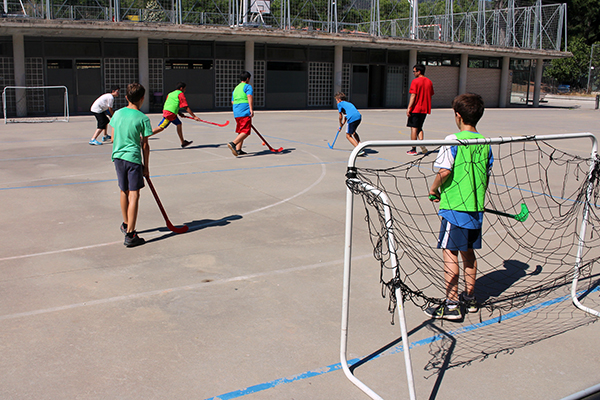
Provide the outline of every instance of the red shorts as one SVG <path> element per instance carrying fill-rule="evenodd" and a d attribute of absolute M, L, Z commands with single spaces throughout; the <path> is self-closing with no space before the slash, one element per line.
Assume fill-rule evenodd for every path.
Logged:
<path fill-rule="evenodd" d="M 235 118 L 236 122 L 236 133 L 241 133 L 249 135 L 251 133 L 252 119 L 252 118 L 248 116 L 246 117 L 237 117 Z"/>

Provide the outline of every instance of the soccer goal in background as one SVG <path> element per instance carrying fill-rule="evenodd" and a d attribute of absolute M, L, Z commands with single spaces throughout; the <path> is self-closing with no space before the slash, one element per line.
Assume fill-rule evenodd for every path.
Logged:
<path fill-rule="evenodd" d="M 7 86 L 3 88 L 2 96 L 2 100 L 4 123 L 15 122 L 53 122 L 57 121 L 68 122 L 69 118 L 68 90 L 66 86 Z"/>
<path fill-rule="evenodd" d="M 410 399 L 416 399 L 403 303 L 408 300 L 423 309 L 443 302 L 445 298 L 442 251 L 437 248 L 440 220 L 437 203 L 429 201 L 429 189 L 437 172 L 434 164 L 437 153 L 433 151 L 406 163 L 381 169 L 356 167 L 356 157 L 359 151 L 366 148 L 396 147 L 398 151 L 411 146 L 473 145 L 490 144 L 494 155 L 494 163 L 489 179 L 482 232 L 482 248 L 477 251 L 477 279 L 475 293 L 482 307 L 478 313 L 501 314 L 535 304 L 560 289 L 570 288 L 570 298 L 576 307 L 596 317 L 600 317 L 600 311 L 584 305 L 586 296 L 598 291 L 600 276 L 593 268 L 600 258 L 600 230 L 599 199 L 600 159 L 597 153 L 597 140 L 591 133 L 443 141 L 365 141 L 354 149 L 348 161 L 343 291 L 341 335 L 341 365 L 348 379 L 373 399 L 382 398 L 355 376 L 347 359 L 349 326 L 352 241 L 355 197 L 362 200 L 369 237 L 374 249 L 374 256 L 380 266 L 380 280 L 383 295 L 389 298 L 388 308 L 392 315 L 392 323 L 397 310 L 400 327 Z M 560 149 L 560 140 L 565 144 L 580 139 L 591 141 L 590 155 L 574 155 Z M 464 290 L 462 264 L 459 291 Z"/>

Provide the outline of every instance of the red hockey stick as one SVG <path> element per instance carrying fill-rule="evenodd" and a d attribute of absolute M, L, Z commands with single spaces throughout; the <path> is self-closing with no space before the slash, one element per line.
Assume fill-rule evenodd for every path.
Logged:
<path fill-rule="evenodd" d="M 263 145 L 265 145 L 273 152 L 279 152 L 283 151 L 283 147 L 281 147 L 278 149 L 276 149 L 272 148 L 264 138 L 252 124 L 252 128 L 255 132 L 261 139 L 263 141 Z"/>
<path fill-rule="evenodd" d="M 207 121 L 200 119 L 198 120 L 201 122 L 203 122 L 209 124 L 215 125 L 221 127 L 227 126 L 229 123 L 229 119 L 227 122 L 223 124 L 219 124 L 214 122 Z M 194 118 L 186 115 L 184 115 L 184 117 L 190 119 L 194 120 Z"/>
<path fill-rule="evenodd" d="M 167 225 L 167 228 L 171 231 L 178 234 L 187 232 L 189 228 L 186 224 L 181 227 L 175 227 L 170 221 L 164 209 L 156 191 L 149 177 L 146 177 L 146 179 L 155 199 L 160 210 Z"/>

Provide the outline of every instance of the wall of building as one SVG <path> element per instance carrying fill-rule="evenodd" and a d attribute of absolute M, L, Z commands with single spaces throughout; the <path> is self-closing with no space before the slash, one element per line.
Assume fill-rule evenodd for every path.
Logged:
<path fill-rule="evenodd" d="M 429 66 L 426 70 L 426 75 L 432 82 L 434 86 L 434 90 L 435 94 L 432 99 L 432 107 L 441 108 L 446 108 L 450 107 L 454 98 L 458 95 L 459 89 L 459 74 L 460 68 L 451 66 Z"/>
<path fill-rule="evenodd" d="M 232 90 L 239 81 L 238 75 L 246 66 L 246 42 L 230 42 L 179 40 L 147 40 L 148 60 L 139 60 L 138 40 L 125 39 L 25 37 L 25 65 L 27 86 L 64 85 L 68 87 L 70 112 L 74 114 L 88 114 L 92 101 L 115 85 L 124 88 L 128 83 L 140 81 L 140 68 L 147 64 L 148 78 L 146 98 L 150 112 L 160 112 L 167 93 L 173 90 L 178 80 L 188 83 L 186 95 L 193 110 L 229 110 Z M 256 109 L 297 109 L 334 107 L 333 90 L 335 72 L 334 59 L 334 46 L 316 46 L 255 43 L 253 59 L 253 83 Z M 358 108 L 406 108 L 409 77 L 408 51 L 349 47 L 343 49 L 341 89 Z M 427 65 L 426 76 L 433 81 L 436 94 L 433 98 L 433 107 L 450 107 L 452 99 L 459 93 L 460 55 L 419 53 L 418 61 Z M 467 90 L 479 93 L 483 96 L 487 107 L 497 107 L 501 69 L 487 67 L 492 64 L 499 65 L 496 58 L 493 63 L 478 59 L 479 68 L 468 68 Z M 11 37 L 0 37 L 0 86 L 14 85 L 14 66 Z M 52 104 L 59 104 L 52 96 L 61 95 L 40 91 L 35 101 L 27 97 L 28 111 L 40 114 L 61 112 Z M 16 109 L 14 98 L 7 100 L 8 115 L 14 114 Z M 120 96 L 114 105 L 118 108 L 127 105 L 124 96 Z"/>

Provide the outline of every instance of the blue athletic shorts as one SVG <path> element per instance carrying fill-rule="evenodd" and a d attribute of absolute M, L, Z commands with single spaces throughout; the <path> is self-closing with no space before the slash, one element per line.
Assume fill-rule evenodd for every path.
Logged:
<path fill-rule="evenodd" d="M 357 129 L 361 122 L 361 119 L 360 119 L 347 124 L 347 134 L 351 135 L 355 133 Z"/>
<path fill-rule="evenodd" d="M 459 227 L 450 223 L 444 217 L 442 219 L 437 248 L 455 251 L 466 251 L 470 249 L 481 249 L 481 241 L 482 239 L 481 228 L 477 229 L 468 229 Z"/>
<path fill-rule="evenodd" d="M 165 129 L 171 123 L 172 123 L 177 126 L 182 124 L 182 123 L 179 118 L 175 115 L 175 118 L 171 120 L 168 119 L 164 117 L 163 118 L 159 124 L 158 126 L 161 128 Z"/>
<path fill-rule="evenodd" d="M 139 190 L 144 187 L 143 166 L 140 164 L 133 163 L 122 159 L 115 158 L 114 163 L 117 174 L 118 183 L 119 187 L 123 192 Z"/>

